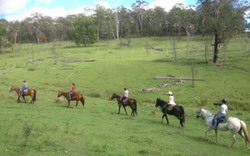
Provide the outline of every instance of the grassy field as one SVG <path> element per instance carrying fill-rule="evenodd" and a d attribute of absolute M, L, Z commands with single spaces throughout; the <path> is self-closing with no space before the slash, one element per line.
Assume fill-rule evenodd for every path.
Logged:
<path fill-rule="evenodd" d="M 250 50 L 247 45 L 250 41 L 243 37 L 232 39 L 226 47 L 221 47 L 220 60 L 219 64 L 204 63 L 204 44 L 198 36 L 189 40 L 183 38 L 179 39 L 173 38 L 143 38 L 131 39 L 131 46 L 120 46 L 118 41 L 104 41 L 88 47 L 76 47 L 72 42 L 57 42 L 37 45 L 33 44 L 24 44 L 18 45 L 0 55 L 0 147 L 1 155 L 177 155 L 218 155 L 222 156 L 249 155 L 250 151 L 244 150 L 244 140 L 238 136 L 234 149 L 230 150 L 226 147 L 231 143 L 231 136 L 229 132 L 219 132 L 219 144 L 215 143 L 213 130 L 209 135 L 211 141 L 205 141 L 204 136 L 205 124 L 203 120 L 194 118 L 196 110 L 201 107 L 216 112 L 218 107 L 212 105 L 223 97 L 227 98 L 229 102 L 229 114 L 243 120 L 250 128 L 250 87 L 249 83 L 250 71 Z M 169 115 L 170 125 L 161 124 L 161 111 L 157 109 L 155 115 L 150 112 L 154 109 L 155 101 L 157 97 L 167 100 L 167 93 L 170 89 L 174 93 L 177 104 L 184 106 L 186 112 L 189 116 L 186 120 L 185 129 L 178 128 L 180 122 L 174 117 Z M 112 93 L 122 94 L 124 86 L 130 90 L 130 97 L 138 99 L 138 117 L 126 116 L 123 109 L 121 114 L 117 114 L 118 107 L 116 101 L 111 101 L 110 97 Z M 29 87 L 37 89 L 37 100 L 34 105 L 16 102 L 17 96 L 14 92 L 8 92 L 12 85 L 22 87 L 22 80 L 28 80 Z M 62 98 L 58 101 L 57 96 L 58 91 L 70 91 L 72 81 L 76 83 L 78 91 L 86 95 L 86 105 L 75 107 L 75 102 L 71 102 L 71 108 L 66 107 L 67 101 Z M 154 76 L 165 76 L 174 75 L 178 77 L 192 77 L 192 69 L 195 78 L 202 78 L 206 81 L 195 81 L 193 86 L 192 82 L 188 81 L 181 85 L 177 84 L 175 80 L 155 80 Z M 168 83 L 167 87 L 149 92 L 141 92 L 143 88 L 157 88 L 164 83 Z M 208 47 L 208 58 L 212 59 L 212 47 Z M 73 62 L 78 60 L 96 60 L 93 62 Z M 152 47 L 161 49 L 164 51 L 155 51 Z M 131 110 L 127 108 L 129 115 Z"/>

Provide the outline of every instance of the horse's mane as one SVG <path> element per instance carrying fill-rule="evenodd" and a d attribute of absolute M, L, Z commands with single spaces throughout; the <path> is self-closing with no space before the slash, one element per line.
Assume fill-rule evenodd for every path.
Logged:
<path fill-rule="evenodd" d="M 203 112 L 211 116 L 214 115 L 213 113 L 205 109 L 201 109 L 202 111 Z"/>
<path fill-rule="evenodd" d="M 159 98 L 156 99 L 159 101 L 159 102 L 168 104 L 169 103 Z"/>
<path fill-rule="evenodd" d="M 121 96 L 115 93 L 112 94 L 116 96 L 119 98 L 121 98 Z"/>

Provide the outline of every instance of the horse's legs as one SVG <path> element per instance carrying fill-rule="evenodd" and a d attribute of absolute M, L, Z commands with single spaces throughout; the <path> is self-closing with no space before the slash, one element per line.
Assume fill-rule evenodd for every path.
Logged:
<path fill-rule="evenodd" d="M 78 105 L 78 100 L 76 100 L 76 108 Z"/>
<path fill-rule="evenodd" d="M 83 106 L 84 106 L 85 101 L 83 100 L 85 99 L 82 99 L 80 100 Z"/>
<path fill-rule="evenodd" d="M 123 106 L 123 107 L 125 111 L 127 116 L 127 112 L 125 106 Z"/>
<path fill-rule="evenodd" d="M 163 114 L 162 117 L 162 124 L 164 119 L 165 114 Z"/>
<path fill-rule="evenodd" d="M 19 94 L 17 101 L 19 104 L 20 100 L 20 96 Z"/>
<path fill-rule="evenodd" d="M 22 97 L 26 104 L 26 100 L 23 94 Z"/>
<path fill-rule="evenodd" d="M 132 106 L 130 106 L 131 110 L 132 110 L 131 115 L 132 116 L 134 116 L 135 112 L 135 108 Z"/>
<path fill-rule="evenodd" d="M 169 124 L 169 120 L 168 119 L 167 114 L 165 114 L 165 119 L 166 117 L 167 124 Z"/>
<path fill-rule="evenodd" d="M 232 137 L 233 141 L 231 145 L 230 144 L 229 148 L 232 148 L 234 144 L 236 141 L 236 137 L 235 133 L 232 132 Z"/>
<path fill-rule="evenodd" d="M 218 132 L 216 128 L 215 131 L 215 138 L 216 136 L 215 140 L 216 138 L 216 143 L 218 143 Z"/>
<path fill-rule="evenodd" d="M 68 109 L 70 106 L 70 100 L 68 100 Z"/>
<path fill-rule="evenodd" d="M 182 119 L 178 119 L 180 120 L 180 126 L 181 128 L 184 127 Z"/>
<path fill-rule="evenodd" d="M 165 116 L 167 123 L 168 124 L 169 124 L 169 120 L 168 119 L 167 114 L 163 114 L 162 117 L 162 124 Z"/>
<path fill-rule="evenodd" d="M 208 141 L 207 133 L 213 128 L 210 127 L 209 126 L 205 132 L 205 139 Z"/>
<path fill-rule="evenodd" d="M 118 113 L 116 114 L 120 114 L 120 110 L 121 106 L 120 104 L 118 107 Z"/>

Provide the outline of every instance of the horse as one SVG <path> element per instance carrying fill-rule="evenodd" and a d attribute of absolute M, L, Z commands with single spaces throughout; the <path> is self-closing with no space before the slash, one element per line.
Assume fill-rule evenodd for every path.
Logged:
<path fill-rule="evenodd" d="M 246 143 L 250 143 L 250 139 L 249 136 L 245 122 L 240 120 L 237 118 L 233 117 L 229 117 L 227 122 L 219 123 L 219 124 L 216 130 L 215 128 L 216 143 L 218 143 L 218 139 L 217 137 L 218 135 L 217 130 L 231 131 L 232 136 L 232 140 L 233 140 L 230 146 L 227 147 L 232 148 L 234 144 L 236 141 L 236 133 L 239 133 L 245 140 L 246 149 L 248 149 L 249 151 L 248 144 Z M 196 116 L 197 118 L 201 117 L 206 121 L 207 125 L 208 126 L 206 131 L 205 132 L 205 139 L 208 140 L 207 135 L 208 132 L 213 129 L 213 119 L 215 115 L 210 112 L 210 111 L 204 109 L 200 109 L 195 113 L 197 113 Z"/>
<path fill-rule="evenodd" d="M 122 105 L 126 113 L 126 115 L 128 115 L 126 110 L 126 106 L 130 106 L 131 110 L 132 110 L 131 115 L 132 116 L 136 115 L 135 114 L 137 115 L 137 101 L 135 99 L 131 98 L 126 99 L 123 105 L 123 102 L 121 100 L 121 96 L 120 96 L 115 93 L 113 93 L 111 97 L 111 100 L 116 99 L 118 104 L 119 109 L 118 110 L 118 114 L 120 114 L 120 109 Z"/>
<path fill-rule="evenodd" d="M 9 91 L 9 92 L 16 91 L 16 92 L 18 95 L 17 103 L 18 102 L 19 104 L 20 100 L 20 97 L 22 96 L 26 104 L 26 101 L 25 96 L 31 96 L 32 99 L 31 100 L 30 104 L 34 104 L 35 100 L 36 102 L 36 97 L 37 91 L 34 89 L 30 88 L 24 91 L 22 95 L 21 96 L 20 93 L 21 88 L 16 87 L 12 86 Z"/>
<path fill-rule="evenodd" d="M 169 103 L 162 100 L 159 98 L 156 99 L 156 103 L 155 107 L 161 106 L 160 107 L 160 108 L 163 114 L 162 117 L 162 123 L 164 119 L 165 116 L 167 123 L 168 124 L 169 124 L 169 120 L 168 119 L 167 114 L 176 116 L 180 121 L 180 127 L 182 128 L 184 127 L 185 119 L 185 114 L 184 109 L 183 107 L 178 105 L 174 105 L 170 111 L 169 107 L 171 107 Z"/>
<path fill-rule="evenodd" d="M 69 101 L 68 96 L 69 92 L 67 92 L 59 91 L 58 94 L 57 98 L 58 97 L 64 96 L 67 100 L 68 102 L 68 107 L 70 107 L 70 101 L 76 101 L 76 106 L 78 106 L 78 101 L 80 101 L 82 103 L 83 107 L 85 102 L 84 95 L 77 92 L 75 93 L 75 97 L 74 95 Z"/>

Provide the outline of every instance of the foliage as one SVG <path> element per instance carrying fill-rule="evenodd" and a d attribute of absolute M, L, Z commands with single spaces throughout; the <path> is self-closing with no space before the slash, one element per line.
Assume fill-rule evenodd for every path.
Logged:
<path fill-rule="evenodd" d="M 77 46 L 82 44 L 86 46 L 91 44 L 95 43 L 96 39 L 96 27 L 95 22 L 93 18 L 81 15 L 77 15 L 79 16 L 75 18 L 77 19 L 74 19 L 73 25 L 70 29 L 70 33 Z"/>
<path fill-rule="evenodd" d="M 237 2 L 239 1 L 231 0 L 198 0 L 199 7 L 198 8 L 199 13 L 201 18 L 200 23 L 201 21 L 200 28 L 201 30 L 204 35 L 210 35 L 214 36 L 214 57 L 213 62 L 217 64 L 218 60 L 219 48 L 220 44 L 226 43 L 229 38 L 234 34 L 242 31 L 244 19 L 243 15 L 244 13 L 245 6 L 240 6 Z"/>

